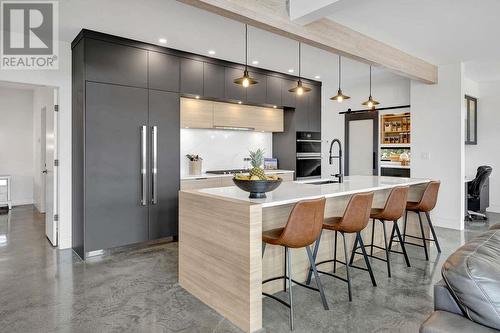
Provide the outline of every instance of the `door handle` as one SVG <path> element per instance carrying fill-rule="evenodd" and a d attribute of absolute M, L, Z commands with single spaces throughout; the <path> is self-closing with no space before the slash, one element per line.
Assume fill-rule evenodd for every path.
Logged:
<path fill-rule="evenodd" d="M 46 169 L 40 172 L 44 173 L 42 174 L 47 174 L 48 172 L 48 170 Z"/>
<path fill-rule="evenodd" d="M 140 170 L 141 184 L 141 197 L 140 204 L 144 207 L 147 203 L 147 169 L 146 171 L 147 165 L 147 126 L 141 126 L 141 166 Z"/>
<path fill-rule="evenodd" d="M 377 156 L 376 152 L 373 152 L 373 170 L 377 169 L 376 168 L 376 164 L 377 166 L 376 161 L 376 154 Z"/>
<path fill-rule="evenodd" d="M 151 203 L 155 206 L 158 202 L 158 126 L 152 126 L 151 130 L 152 130 L 151 134 L 152 146 L 152 166 L 151 170 L 152 178 L 152 198 Z"/>

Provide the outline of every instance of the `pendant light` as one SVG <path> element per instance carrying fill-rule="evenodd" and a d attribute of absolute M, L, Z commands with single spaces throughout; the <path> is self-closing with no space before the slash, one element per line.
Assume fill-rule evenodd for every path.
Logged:
<path fill-rule="evenodd" d="M 339 54 L 339 64 L 338 68 L 339 72 L 339 86 L 337 94 L 329 99 L 334 100 L 335 100 L 340 103 L 344 100 L 349 99 L 350 97 L 346 95 L 344 95 L 341 89 L 341 57 Z"/>
<path fill-rule="evenodd" d="M 372 67 L 370 64 L 370 94 L 368 100 L 362 103 L 362 105 L 366 106 L 371 109 L 374 109 L 376 105 L 379 105 L 380 103 L 372 98 Z"/>
<path fill-rule="evenodd" d="M 298 74 L 299 78 L 297 84 L 297 86 L 288 90 L 290 92 L 298 94 L 296 95 L 301 95 L 310 91 L 311 91 L 311 88 L 303 86 L 301 79 L 301 44 L 299 41 L 298 54 L 298 60 L 299 72 Z"/>
<path fill-rule="evenodd" d="M 247 68 L 248 60 L 248 27 L 246 23 L 245 26 L 245 69 L 242 77 L 235 79 L 234 82 L 235 83 L 244 87 L 245 88 L 258 83 L 258 81 L 250 76 Z"/>

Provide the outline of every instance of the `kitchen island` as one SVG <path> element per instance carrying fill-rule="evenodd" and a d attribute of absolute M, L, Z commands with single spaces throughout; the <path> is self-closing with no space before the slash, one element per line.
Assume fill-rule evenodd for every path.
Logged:
<path fill-rule="evenodd" d="M 262 258 L 261 232 L 285 225 L 289 214 L 294 204 L 298 201 L 322 197 L 326 198 L 325 216 L 341 216 L 352 194 L 371 191 L 375 193 L 373 207 L 382 207 L 392 187 L 403 185 L 410 185 L 409 200 L 418 201 L 426 184 L 430 180 L 392 177 L 364 176 L 347 176 L 342 184 L 337 183 L 320 185 L 295 182 L 285 182 L 276 190 L 268 194 L 266 199 L 249 199 L 248 194 L 234 186 L 230 187 L 180 191 L 179 199 L 180 203 L 179 238 L 179 282 L 181 286 L 246 332 L 255 332 L 262 328 L 262 291 L 273 293 L 282 289 L 282 281 L 278 280 L 268 284 L 263 288 L 261 282 L 270 277 L 283 275 L 283 248 L 276 246 L 267 246 L 264 258 Z M 309 266 L 305 251 L 302 249 L 292 250 L 293 276 L 296 281 L 305 281 Z M 333 233 L 324 231 L 317 259 L 319 261 L 333 258 Z M 417 224 L 411 222 L 414 217 L 409 214 L 408 234 L 417 234 Z M 375 236 L 375 243 L 382 246 L 382 229 L 377 229 Z M 387 226 L 389 234 L 393 226 L 388 222 Z M 338 252 L 341 259 L 342 252 L 339 246 Z M 349 241 L 352 249 L 353 238 Z"/>

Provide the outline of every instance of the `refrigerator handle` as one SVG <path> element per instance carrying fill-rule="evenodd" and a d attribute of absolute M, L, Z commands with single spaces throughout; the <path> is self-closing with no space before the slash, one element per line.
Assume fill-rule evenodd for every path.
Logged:
<path fill-rule="evenodd" d="M 155 206 L 158 202 L 158 126 L 152 126 L 151 130 L 152 130 L 151 134 L 152 136 L 151 140 L 152 144 L 152 167 L 151 171 L 152 177 L 152 198 L 151 203 Z"/>
<path fill-rule="evenodd" d="M 140 172 L 141 182 L 141 198 L 140 202 L 141 206 L 147 206 L 147 169 L 146 171 L 147 165 L 147 126 L 141 126 L 141 168 Z"/>

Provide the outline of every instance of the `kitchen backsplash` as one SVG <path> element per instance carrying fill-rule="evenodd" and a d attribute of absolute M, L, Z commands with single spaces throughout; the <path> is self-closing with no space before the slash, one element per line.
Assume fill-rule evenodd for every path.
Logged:
<path fill-rule="evenodd" d="M 236 131 L 230 130 L 190 129 L 181 129 L 181 135 L 180 139 L 181 145 L 181 174 L 188 174 L 188 161 L 185 154 L 199 154 L 203 159 L 203 173 L 207 170 L 230 169 L 242 168 L 245 166 L 243 159 L 248 156 L 250 150 L 261 148 L 265 149 L 265 157 L 272 157 L 272 133 Z"/>

